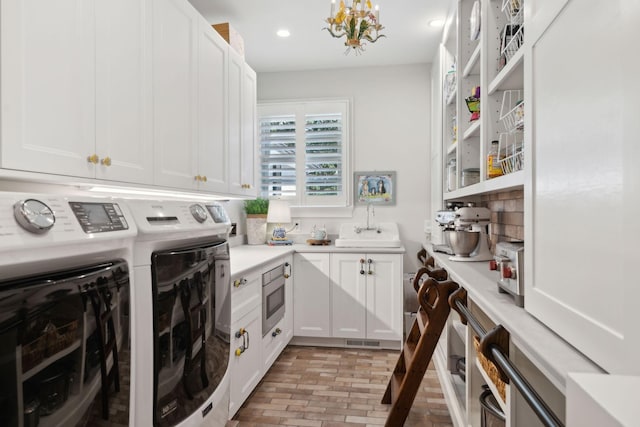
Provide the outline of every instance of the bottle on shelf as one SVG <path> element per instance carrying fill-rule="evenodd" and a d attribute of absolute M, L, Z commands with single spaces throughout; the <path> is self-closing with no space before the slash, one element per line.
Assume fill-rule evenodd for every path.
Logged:
<path fill-rule="evenodd" d="M 499 153 L 499 141 L 494 139 L 491 143 L 491 147 L 489 152 L 487 156 L 487 178 L 491 179 L 502 175 L 503 174 L 500 162 Z"/>

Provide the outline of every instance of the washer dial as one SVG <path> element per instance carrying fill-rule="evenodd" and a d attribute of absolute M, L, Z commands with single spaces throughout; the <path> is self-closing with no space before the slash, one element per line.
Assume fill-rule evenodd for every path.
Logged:
<path fill-rule="evenodd" d="M 205 208 L 198 204 L 194 204 L 190 206 L 190 209 L 191 213 L 196 220 L 200 223 L 205 222 L 208 216 L 207 212 Z"/>
<path fill-rule="evenodd" d="M 14 204 L 14 216 L 19 225 L 24 229 L 30 232 L 40 234 L 45 233 L 55 225 L 55 216 L 51 208 L 41 201 L 34 199 L 25 199 Z"/>

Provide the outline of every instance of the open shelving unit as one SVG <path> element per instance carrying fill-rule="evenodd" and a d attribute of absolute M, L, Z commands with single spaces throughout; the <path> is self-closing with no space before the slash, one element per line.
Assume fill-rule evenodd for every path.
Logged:
<path fill-rule="evenodd" d="M 505 129 L 505 99 L 510 100 L 509 106 L 515 109 L 517 101 L 522 101 L 524 94 L 524 15 L 523 0 L 478 0 L 480 15 L 480 36 L 473 41 L 470 19 L 474 9 L 475 0 L 454 0 L 449 26 L 443 37 L 444 62 L 442 111 L 443 123 L 442 141 L 443 147 L 443 200 L 450 200 L 473 197 L 483 194 L 522 188 L 524 183 L 524 157 L 522 127 L 515 129 Z M 494 140 L 501 141 L 501 159 L 510 159 L 501 162 L 505 175 L 491 179 L 487 177 L 487 157 L 491 144 Z M 480 89 L 480 118 L 471 122 L 466 100 L 478 85 Z M 480 172 L 480 182 L 462 187 L 462 172 L 471 169 Z M 455 79 L 446 78 L 446 70 L 460 66 L 461 71 Z M 456 170 L 451 183 L 447 167 L 454 158 Z M 519 99 L 515 100 L 510 96 L 517 93 Z M 455 88 L 451 88 L 452 79 L 455 83 Z"/>

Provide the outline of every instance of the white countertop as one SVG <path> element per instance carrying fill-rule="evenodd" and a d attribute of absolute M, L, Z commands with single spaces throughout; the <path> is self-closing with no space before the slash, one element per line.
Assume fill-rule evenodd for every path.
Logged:
<path fill-rule="evenodd" d="M 640 386 L 640 377 L 631 376 L 588 374 L 570 374 L 567 398 L 567 427 L 588 426 L 637 426 L 640 419 L 640 408 L 637 403 L 637 393 Z"/>
<path fill-rule="evenodd" d="M 393 248 L 353 248 L 337 247 L 334 245 L 315 245 L 299 244 L 276 246 L 265 245 L 244 245 L 231 247 L 230 252 L 230 261 L 231 275 L 236 276 L 263 265 L 282 257 L 295 252 L 319 253 L 405 253 L 405 247 Z"/>
<path fill-rule="evenodd" d="M 601 369 L 524 309 L 515 305 L 510 295 L 499 293 L 497 286 L 497 272 L 489 270 L 488 262 L 458 262 L 449 260 L 449 255 L 432 251 L 431 244 L 423 244 L 424 248 L 435 258 L 438 264 L 446 269 L 452 279 L 467 290 L 468 298 L 472 299 L 491 319 L 495 324 L 501 324 L 509 331 L 511 340 L 527 358 L 531 360 L 538 368 L 562 393 L 566 392 L 568 372 L 603 373 Z"/>

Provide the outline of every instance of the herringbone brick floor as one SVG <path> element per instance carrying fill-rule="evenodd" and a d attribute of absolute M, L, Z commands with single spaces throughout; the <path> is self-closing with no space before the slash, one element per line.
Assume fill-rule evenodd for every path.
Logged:
<path fill-rule="evenodd" d="M 359 427 L 384 425 L 390 405 L 380 404 L 390 375 L 399 355 L 399 351 L 288 346 L 274 364 L 234 418 L 240 427 L 297 426 L 326 427 L 348 426 Z M 405 426 L 453 427 L 435 370 L 430 366 L 424 378 Z"/>

